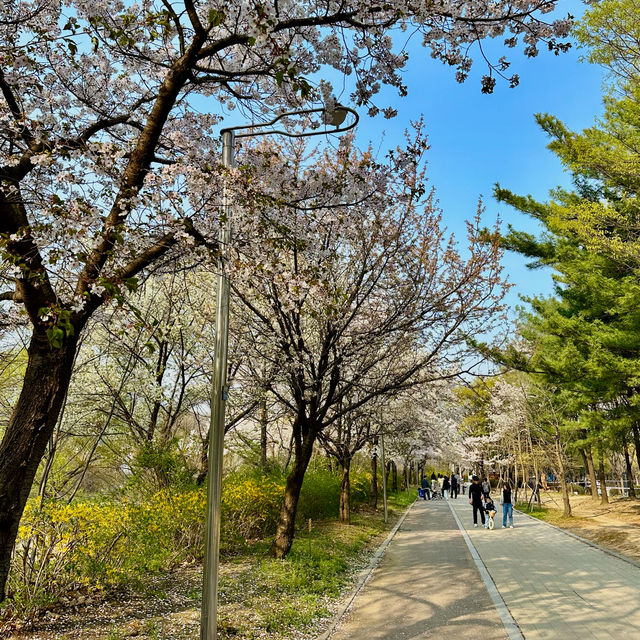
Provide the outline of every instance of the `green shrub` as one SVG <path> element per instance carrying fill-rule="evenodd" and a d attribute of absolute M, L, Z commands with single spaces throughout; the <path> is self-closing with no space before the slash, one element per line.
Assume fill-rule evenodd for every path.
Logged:
<path fill-rule="evenodd" d="M 179 442 L 176 437 L 166 442 L 148 442 L 141 446 L 136 452 L 131 464 L 132 474 L 128 489 L 129 494 L 140 492 L 148 494 L 169 487 L 185 490 L 195 488 L 193 479 L 197 472 L 188 465 L 179 449 Z"/>

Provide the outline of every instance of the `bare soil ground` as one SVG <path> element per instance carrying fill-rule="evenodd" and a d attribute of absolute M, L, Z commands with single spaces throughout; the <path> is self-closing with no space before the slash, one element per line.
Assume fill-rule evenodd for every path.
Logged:
<path fill-rule="evenodd" d="M 562 499 L 560 494 L 553 491 L 542 492 L 542 505 L 549 510 L 544 516 L 544 520 L 628 557 L 636 561 L 640 561 L 640 500 L 611 496 L 609 504 L 601 505 L 599 501 L 593 500 L 590 495 L 571 495 L 572 518 L 562 516 Z"/>

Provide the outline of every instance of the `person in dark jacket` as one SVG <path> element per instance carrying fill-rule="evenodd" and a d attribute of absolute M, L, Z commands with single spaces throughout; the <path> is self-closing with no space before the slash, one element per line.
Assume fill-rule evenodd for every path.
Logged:
<path fill-rule="evenodd" d="M 431 494 L 429 486 L 429 482 L 428 478 L 424 475 L 423 474 L 421 481 L 421 488 L 423 492 L 423 499 L 431 499 Z"/>
<path fill-rule="evenodd" d="M 451 475 L 451 497 L 453 498 L 457 498 L 458 494 L 458 480 L 454 472 Z"/>
<path fill-rule="evenodd" d="M 449 497 L 450 483 L 449 477 L 446 474 L 443 479 L 442 487 L 443 493 L 445 500 L 448 500 Z"/>
<path fill-rule="evenodd" d="M 477 476 L 472 476 L 472 483 L 469 487 L 469 502 L 473 508 L 473 513 L 474 527 L 478 527 L 477 518 L 478 511 L 480 513 L 481 521 L 484 526 L 485 522 L 485 519 L 483 503 L 483 492 Z"/>

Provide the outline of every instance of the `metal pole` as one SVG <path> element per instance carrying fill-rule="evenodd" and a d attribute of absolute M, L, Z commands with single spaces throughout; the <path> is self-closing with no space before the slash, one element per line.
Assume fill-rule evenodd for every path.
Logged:
<path fill-rule="evenodd" d="M 385 455 L 384 440 L 384 435 L 381 431 L 380 435 L 381 453 L 382 472 L 383 488 L 383 503 L 384 517 L 384 521 L 386 524 L 388 519 L 387 500 L 387 492 L 386 469 Z"/>
<path fill-rule="evenodd" d="M 224 439 L 225 407 L 228 394 L 227 379 L 228 330 L 229 326 L 229 279 L 225 272 L 227 255 L 231 239 L 231 204 L 226 179 L 223 189 L 222 213 L 220 222 L 218 274 L 217 279 L 215 339 L 214 365 L 211 398 L 211 417 L 209 437 L 207 517 L 201 625 L 201 640 L 217 640 L 217 601 L 220 534 L 221 493 Z M 225 167 L 234 167 L 234 131 L 224 131 L 222 135 L 223 147 L 222 160 Z"/>

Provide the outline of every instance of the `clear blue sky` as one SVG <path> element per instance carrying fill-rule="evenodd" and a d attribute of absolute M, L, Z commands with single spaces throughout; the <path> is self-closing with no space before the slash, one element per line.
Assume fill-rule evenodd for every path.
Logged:
<path fill-rule="evenodd" d="M 572 129 L 579 130 L 591 125 L 602 109 L 601 101 L 602 69 L 579 61 L 580 53 L 575 47 L 558 57 L 541 47 L 538 57 L 528 60 L 521 52 L 522 47 L 505 50 L 501 39 L 482 44 L 494 62 L 505 53 L 513 64 L 507 73 L 518 73 L 521 85 L 511 90 L 506 81 L 498 81 L 494 94 L 485 96 L 480 90 L 480 78 L 487 70 L 476 49 L 474 68 L 468 80 L 460 85 L 454 80 L 455 70 L 431 58 L 417 38 L 409 47 L 410 58 L 404 71 L 405 82 L 409 90 L 408 97 L 400 98 L 395 90 L 384 88 L 375 101 L 379 107 L 393 106 L 399 113 L 394 119 L 386 120 L 380 115 L 371 119 L 362 108 L 356 138 L 363 149 L 371 142 L 382 151 L 396 145 L 411 121 L 424 116 L 431 149 L 427 154 L 428 178 L 435 189 L 446 227 L 464 242 L 464 221 L 474 216 L 479 196 L 483 197 L 486 208 L 484 220 L 490 226 L 499 214 L 505 225 L 511 223 L 518 228 L 535 231 L 536 224 L 491 198 L 495 182 L 519 194 L 530 194 L 541 200 L 547 199 L 549 190 L 559 185 L 570 186 L 570 179 L 555 156 L 546 149 L 547 138 L 534 121 L 534 113 L 547 112 L 560 118 Z M 504 264 L 513 284 L 507 303 L 513 308 L 520 303 L 519 295 L 549 294 L 552 290 L 550 271 L 529 271 L 522 256 L 505 255 Z M 585 6 L 581 0 L 559 0 L 558 17 L 565 17 L 568 12 L 580 17 Z M 344 80 L 331 70 L 323 69 L 317 76 L 333 80 L 336 90 Z M 232 111 L 225 119 L 226 127 L 245 120 L 243 115 Z M 350 88 L 337 96 L 345 104 L 349 104 Z"/>
<path fill-rule="evenodd" d="M 383 148 L 394 146 L 409 123 L 424 114 L 431 148 L 427 155 L 429 179 L 435 188 L 447 228 L 463 239 L 464 221 L 474 215 L 479 195 L 483 196 L 486 205 L 485 222 L 490 225 L 499 214 L 505 224 L 512 223 L 519 228 L 534 230 L 535 226 L 522 215 L 495 201 L 491 195 L 495 182 L 520 194 L 530 194 L 539 199 L 546 199 L 550 189 L 558 185 L 570 186 L 570 178 L 552 153 L 546 149 L 547 138 L 534 121 L 534 113 L 546 112 L 559 116 L 572 130 L 590 126 L 601 111 L 602 69 L 579 61 L 580 53 L 574 48 L 564 55 L 556 56 L 543 50 L 536 59 L 527 59 L 517 50 L 510 50 L 512 65 L 508 72 L 520 74 L 520 86 L 511 90 L 506 82 L 498 82 L 493 96 L 480 93 L 480 78 L 485 70 L 482 61 L 476 59 L 471 77 L 462 86 L 454 80 L 454 70 L 434 61 L 416 42 L 405 72 L 409 96 L 401 99 L 391 91 L 383 92 L 384 100 L 377 101 L 383 106 L 390 104 L 399 111 L 392 120 L 362 114 L 357 138 L 364 147 L 371 140 L 376 148 L 384 129 Z M 510 291 L 509 304 L 513 307 L 519 303 L 518 294 L 551 293 L 550 272 L 526 270 L 524 259 L 516 255 L 507 255 L 504 260 L 510 279 L 516 286 Z M 581 13 L 581 3 L 567 0 L 560 3 L 563 13 L 570 9 L 574 15 Z M 486 47 L 497 60 L 504 52 L 499 41 Z"/>

